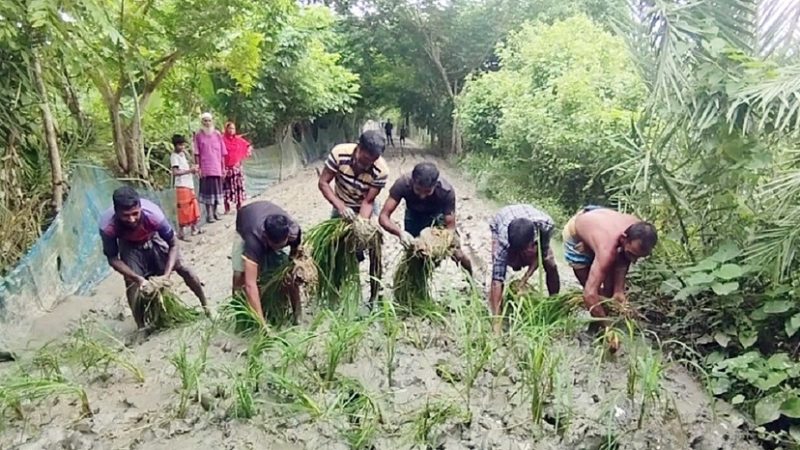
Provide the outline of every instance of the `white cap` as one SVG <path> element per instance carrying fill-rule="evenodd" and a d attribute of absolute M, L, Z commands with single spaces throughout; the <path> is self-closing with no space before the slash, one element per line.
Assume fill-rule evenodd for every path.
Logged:
<path fill-rule="evenodd" d="M 210 112 L 205 112 L 201 114 L 200 118 L 201 120 L 208 119 L 210 120 L 214 118 Z"/>

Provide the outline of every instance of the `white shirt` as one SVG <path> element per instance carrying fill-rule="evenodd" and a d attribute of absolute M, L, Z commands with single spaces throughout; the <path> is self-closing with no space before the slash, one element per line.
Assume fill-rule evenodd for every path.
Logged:
<path fill-rule="evenodd" d="M 170 157 L 170 164 L 172 168 L 176 167 L 180 170 L 189 170 L 190 168 L 186 156 L 184 152 L 179 153 L 173 152 Z M 194 190 L 194 181 L 191 172 L 183 175 L 174 176 L 174 183 L 175 187 L 185 187 Z"/>

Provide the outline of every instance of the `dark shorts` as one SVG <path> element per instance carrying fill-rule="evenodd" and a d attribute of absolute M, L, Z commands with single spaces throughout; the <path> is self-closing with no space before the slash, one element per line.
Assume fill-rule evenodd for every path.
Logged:
<path fill-rule="evenodd" d="M 445 223 L 444 219 L 444 215 L 440 213 L 432 214 L 417 213 L 410 210 L 406 209 L 404 220 L 404 230 L 413 236 L 418 237 L 423 229 L 430 227 L 444 227 Z"/>
<path fill-rule="evenodd" d="M 120 259 L 128 265 L 134 272 L 143 277 L 147 278 L 153 276 L 163 275 L 167 261 L 169 252 L 169 248 L 168 244 L 156 234 L 150 241 L 140 245 L 133 244 L 120 240 L 119 243 L 119 251 Z M 181 266 L 178 260 L 176 267 Z"/>

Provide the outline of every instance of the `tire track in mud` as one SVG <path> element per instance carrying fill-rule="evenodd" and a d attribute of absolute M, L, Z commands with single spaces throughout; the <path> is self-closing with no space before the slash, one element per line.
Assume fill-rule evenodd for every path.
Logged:
<path fill-rule="evenodd" d="M 406 319 L 406 335 L 397 342 L 393 384 L 387 382 L 383 344 L 385 338 L 379 327 L 373 325 L 354 360 L 339 367 L 339 373 L 359 381 L 380 403 L 384 423 L 374 442 L 376 449 L 417 448 L 408 441 L 409 427 L 430 402 L 442 402 L 473 411 L 469 421 L 450 418 L 440 427 L 444 432 L 436 449 L 600 449 L 609 428 L 618 430 L 619 448 L 642 449 L 757 449 L 740 429 L 745 420 L 720 402 L 716 414 L 702 386 L 677 364 L 668 364 L 661 382 L 664 403 L 659 414 L 647 419 L 641 429 L 634 430 L 639 410 L 625 395 L 626 366 L 624 352 L 614 361 L 599 362 L 590 338 L 584 334 L 555 340 L 552 350 L 565 355 L 559 378 L 569 390 L 571 416 L 568 430 L 560 434 L 547 414 L 541 428 L 530 427 L 530 406 L 520 390 L 522 375 L 515 369 L 502 370 L 497 361 L 476 379 L 469 405 L 457 388 L 443 377 L 441 368 L 460 366 L 459 344 L 450 328 L 426 320 Z M 348 449 L 335 419 L 314 420 L 306 413 L 287 414 L 271 404 L 262 404 L 262 414 L 247 422 L 228 418 L 223 407 L 205 411 L 195 404 L 185 419 L 173 418 L 179 381 L 169 360 L 182 340 L 195 349 L 197 338 L 190 328 L 163 331 L 144 339 L 133 339 L 135 328 L 126 305 L 121 277 L 114 273 L 96 287 L 92 296 L 69 298 L 48 315 L 34 320 L 26 333 L 10 340 L 20 348 L 34 349 L 52 339 L 62 338 L 81 316 L 97 320 L 108 327 L 114 335 L 131 342 L 132 359 L 145 372 L 146 382 L 137 383 L 120 371 L 85 385 L 95 416 L 76 421 L 77 411 L 67 400 L 33 410 L 24 424 L 16 422 L 0 432 L 0 448 L 65 448 L 88 449 L 122 448 L 178 450 L 204 448 Z M 488 221 L 500 206 L 479 196 L 473 182 L 442 160 L 410 151 L 389 150 L 387 157 L 391 170 L 389 184 L 424 159 L 433 160 L 457 191 L 457 213 L 462 242 L 476 266 L 478 279 L 486 284 L 490 273 L 490 236 Z M 204 284 L 212 308 L 218 306 L 230 293 L 231 274 L 229 254 L 234 232 L 234 215 L 206 227 L 206 233 L 181 246 L 182 258 L 195 269 Z M 305 229 L 329 217 L 330 207 L 317 190 L 316 171 L 323 163 L 317 163 L 273 186 L 257 198 L 281 204 Z M 209 349 L 209 368 L 203 378 L 203 387 L 230 385 L 227 369 L 241 364 L 240 354 L 247 344 L 238 337 L 221 334 L 214 338 Z M 467 286 L 456 264 L 448 260 L 436 272 L 434 283 L 440 293 L 457 291 Z M 389 283 L 401 248 L 395 238 L 387 235 L 384 250 L 384 282 Z M 574 277 L 558 256 L 562 285 L 576 285 Z M 181 282 L 178 293 L 190 304 L 197 302 Z M 324 358 L 322 345 L 314 345 L 308 358 Z M 404 212 L 402 204 L 393 217 L 400 222 Z M 385 188 L 378 200 L 384 203 L 389 191 Z"/>

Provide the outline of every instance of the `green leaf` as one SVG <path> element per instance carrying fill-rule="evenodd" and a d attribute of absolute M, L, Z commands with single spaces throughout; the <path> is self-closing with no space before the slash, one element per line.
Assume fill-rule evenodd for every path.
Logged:
<path fill-rule="evenodd" d="M 741 254 L 741 250 L 733 244 L 728 243 L 722 246 L 711 256 L 709 258 L 720 263 L 723 263 L 731 260 L 735 258 Z"/>
<path fill-rule="evenodd" d="M 750 328 L 746 329 L 740 329 L 738 335 L 739 341 L 743 348 L 747 349 L 753 345 L 758 339 L 758 335 L 756 331 Z"/>
<path fill-rule="evenodd" d="M 783 401 L 782 396 L 775 394 L 763 398 L 756 403 L 754 410 L 754 418 L 757 425 L 761 425 L 772 422 L 780 417 L 780 408 Z"/>
<path fill-rule="evenodd" d="M 797 313 L 790 318 L 786 320 L 785 325 L 785 331 L 788 337 L 792 337 L 800 328 L 800 313 Z"/>
<path fill-rule="evenodd" d="M 704 286 L 709 284 L 715 281 L 715 278 L 711 275 L 707 273 L 702 272 L 698 272 L 693 274 L 685 280 L 688 286 Z"/>
<path fill-rule="evenodd" d="M 787 353 L 776 353 L 771 356 L 767 361 L 769 367 L 773 369 L 784 370 L 790 368 L 794 364 Z"/>
<path fill-rule="evenodd" d="M 739 283 L 736 281 L 731 281 L 733 282 L 721 283 L 716 282 L 711 285 L 711 287 L 715 294 L 722 296 L 730 295 L 739 289 Z"/>
<path fill-rule="evenodd" d="M 795 443 L 800 444 L 800 426 L 795 425 L 791 425 L 789 429 L 789 434 L 795 442 Z"/>
<path fill-rule="evenodd" d="M 756 379 L 752 384 L 759 389 L 766 392 L 784 382 L 788 377 L 787 373 L 774 371 L 775 372 L 770 372 L 766 379 Z"/>
<path fill-rule="evenodd" d="M 675 292 L 679 290 L 682 286 L 680 282 L 677 279 L 673 278 L 671 279 L 663 281 L 660 288 L 660 292 L 666 294 L 670 294 Z"/>
<path fill-rule="evenodd" d="M 791 301 L 783 300 L 775 300 L 764 303 L 764 312 L 768 314 L 780 314 L 784 313 L 788 311 L 792 308 L 793 304 Z"/>
<path fill-rule="evenodd" d="M 730 341 L 730 337 L 726 334 L 721 332 L 717 332 L 714 336 L 714 340 L 721 346 L 726 348 Z"/>
<path fill-rule="evenodd" d="M 730 280 L 741 277 L 744 273 L 742 267 L 736 264 L 725 264 L 711 274 L 720 279 L 726 280 Z"/>
<path fill-rule="evenodd" d="M 693 266 L 688 267 L 683 271 L 690 272 L 711 272 L 715 270 L 720 263 L 708 258 L 701 261 L 697 264 Z"/>
<path fill-rule="evenodd" d="M 717 396 L 727 393 L 731 386 L 730 380 L 726 377 L 715 377 L 710 380 L 709 385 L 709 389 L 713 395 Z"/>
<path fill-rule="evenodd" d="M 731 404 L 736 405 L 743 403 L 745 399 L 744 395 L 740 394 L 736 394 L 731 400 Z"/>
<path fill-rule="evenodd" d="M 780 408 L 780 412 L 784 415 L 788 417 L 795 418 L 800 418 L 800 399 L 796 395 L 792 395 L 791 397 L 787 399 L 781 404 Z"/>
<path fill-rule="evenodd" d="M 675 300 L 684 300 L 692 296 L 702 292 L 705 290 L 705 287 L 697 286 L 686 286 L 676 293 L 674 297 Z"/>

